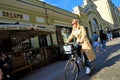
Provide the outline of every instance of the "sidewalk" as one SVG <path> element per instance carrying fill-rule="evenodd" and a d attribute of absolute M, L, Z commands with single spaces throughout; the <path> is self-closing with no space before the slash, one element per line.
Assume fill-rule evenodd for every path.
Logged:
<path fill-rule="evenodd" d="M 37 70 L 32 73 L 31 73 L 26 76 L 23 76 L 25 77 L 19 80 L 57 80 L 55 79 L 56 77 L 60 79 L 62 78 L 62 80 L 64 80 L 66 79 L 63 79 L 64 75 L 64 69 L 66 62 L 67 61 L 59 61 L 61 62 L 57 62 L 53 64 L 47 66 Z"/>
<path fill-rule="evenodd" d="M 118 44 L 118 41 L 120 45 L 120 37 L 117 38 L 115 38 L 111 41 L 107 41 L 106 44 L 107 48 L 106 46 L 106 51 L 103 50 L 101 45 L 100 48 L 99 52 L 96 52 L 94 48 L 93 48 L 95 53 L 97 54 L 95 55 L 99 55 L 99 53 L 103 53 L 110 49 L 112 46 Z"/>
<path fill-rule="evenodd" d="M 119 48 L 120 44 L 119 46 L 120 42 L 120 36 L 119 38 L 115 38 L 111 41 L 107 42 L 107 51 L 105 52 L 101 50 L 99 53 L 96 53 L 97 57 L 96 62 L 96 66 L 95 70 L 96 69 L 92 75 L 90 76 L 86 76 L 86 75 L 82 77 L 84 77 L 86 78 L 82 80 L 119 80 L 120 80 L 119 74 L 120 70 L 120 61 L 117 59 L 120 59 L 120 46 Z M 25 77 L 19 80 L 65 80 L 64 68 L 65 68 L 66 61 L 60 61 L 58 62 L 57 62 L 53 64 L 47 66 L 37 70 L 32 73 L 31 73 L 26 76 L 23 76 Z M 115 75 L 112 75 L 113 74 Z M 115 78 L 116 76 L 116 79 Z"/>
<path fill-rule="evenodd" d="M 95 70 L 92 74 L 88 76 L 84 76 L 84 79 L 82 80 L 120 80 L 120 72 L 119 74 L 120 70 L 120 36 L 119 38 L 115 38 L 111 41 L 107 42 L 107 50 L 106 52 L 100 51 L 101 52 L 97 53 L 96 66 Z"/>

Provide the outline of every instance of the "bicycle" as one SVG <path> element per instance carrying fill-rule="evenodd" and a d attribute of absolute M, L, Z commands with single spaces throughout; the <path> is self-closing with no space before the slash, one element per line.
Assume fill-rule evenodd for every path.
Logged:
<path fill-rule="evenodd" d="M 66 44 L 63 46 L 63 49 L 65 53 L 65 54 L 70 55 L 70 58 L 67 62 L 65 66 L 65 79 L 68 80 L 77 80 L 78 78 L 78 74 L 80 74 L 81 70 L 81 69 L 85 69 L 86 65 L 85 67 L 85 54 L 81 54 L 81 57 L 78 56 L 76 50 L 74 49 L 74 45 L 76 45 L 76 43 L 74 42 Z M 95 67 L 95 61 L 94 60 L 91 62 L 90 63 L 87 59 L 87 64 L 88 64 L 91 70 L 92 71 Z"/>

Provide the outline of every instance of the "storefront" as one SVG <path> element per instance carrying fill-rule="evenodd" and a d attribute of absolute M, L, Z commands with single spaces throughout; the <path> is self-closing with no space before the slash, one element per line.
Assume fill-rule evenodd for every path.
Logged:
<path fill-rule="evenodd" d="M 30 49 L 31 48 L 31 44 L 30 39 L 35 37 L 38 36 L 44 35 L 48 35 L 53 33 L 54 32 L 46 29 L 42 30 L 41 28 L 36 28 L 32 26 L 17 24 L 0 24 L 0 31 L 1 37 L 0 35 L 1 44 L 0 46 L 2 50 L 6 52 L 15 51 L 19 51 L 27 49 Z M 6 43 L 6 48 L 5 46 Z M 6 50 L 7 49 L 9 50 Z"/>
<path fill-rule="evenodd" d="M 78 15 L 72 13 L 53 6 L 36 0 L 18 0 L 12 1 L 6 0 L 2 0 L 0 3 L 0 47 L 3 51 L 8 53 L 12 60 L 13 60 L 12 63 L 14 65 L 14 69 L 15 69 L 12 73 L 29 67 L 30 69 L 34 68 L 37 63 L 37 66 L 41 66 L 52 63 L 53 62 L 58 60 L 60 56 L 59 46 L 57 45 L 62 45 L 70 33 L 71 29 L 71 20 L 74 18 L 79 19 Z"/>
<path fill-rule="evenodd" d="M 7 0 L 2 0 L 0 4 L 0 24 L 20 24 L 30 26 L 32 26 L 36 28 L 41 28 L 42 30 L 47 29 L 51 31 L 52 31 L 56 32 L 56 28 L 58 31 L 58 27 L 57 29 L 56 25 L 66 27 L 71 28 L 71 20 L 74 18 L 79 19 L 78 15 L 75 14 L 61 9 L 48 4 L 40 1 L 34 0 L 29 1 L 19 0 L 21 1 L 17 0 L 12 2 Z M 58 45 L 59 43 L 58 41 L 61 39 L 57 38 L 56 33 L 53 34 L 47 35 L 42 34 L 44 35 L 42 35 L 37 37 L 31 38 L 30 39 L 31 45 L 30 43 L 31 47 L 37 48 L 35 47 L 45 47 L 54 45 Z"/>

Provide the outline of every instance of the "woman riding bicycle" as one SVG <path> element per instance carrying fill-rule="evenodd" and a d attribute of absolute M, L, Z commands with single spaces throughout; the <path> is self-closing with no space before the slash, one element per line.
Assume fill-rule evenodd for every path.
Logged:
<path fill-rule="evenodd" d="M 85 57 L 85 61 L 88 60 L 89 60 L 89 62 L 93 61 L 94 60 L 96 56 L 89 41 L 87 37 L 86 32 L 84 28 L 84 27 L 79 24 L 78 20 L 74 19 L 72 21 L 72 30 L 71 34 L 67 40 L 66 43 L 68 43 L 75 37 L 76 38 L 76 42 L 79 44 L 75 45 L 76 51 L 77 49 L 77 53 L 80 57 L 80 44 L 82 48 L 82 52 L 85 53 L 86 59 Z M 85 62 L 86 70 L 86 74 L 89 74 L 91 72 L 88 64 L 86 63 Z"/>

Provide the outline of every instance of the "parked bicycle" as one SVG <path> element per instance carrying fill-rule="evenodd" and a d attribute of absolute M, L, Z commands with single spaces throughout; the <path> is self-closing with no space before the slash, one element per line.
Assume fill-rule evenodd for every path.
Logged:
<path fill-rule="evenodd" d="M 89 61 L 85 59 L 85 54 L 83 53 L 81 53 L 81 57 L 79 57 L 75 49 L 74 50 L 74 45 L 77 43 L 73 42 L 72 43 L 66 44 L 63 46 L 63 48 L 65 52 L 65 54 L 71 55 L 70 56 L 70 58 L 67 62 L 65 68 L 65 76 L 66 80 L 77 80 L 78 78 L 78 73 L 80 76 L 80 72 L 82 75 L 82 69 L 85 69 L 86 65 L 85 67 L 85 62 L 88 64 L 92 72 L 93 68 L 94 70 L 95 65 L 95 61 L 89 62 Z"/>

